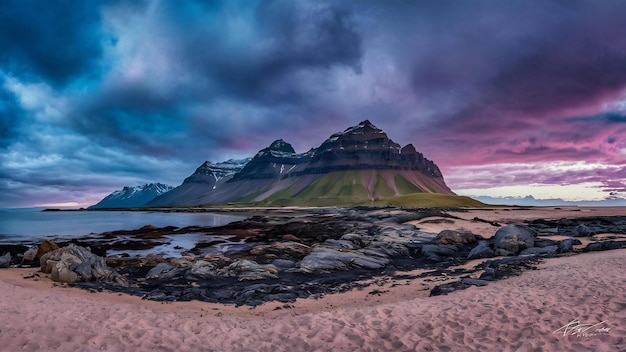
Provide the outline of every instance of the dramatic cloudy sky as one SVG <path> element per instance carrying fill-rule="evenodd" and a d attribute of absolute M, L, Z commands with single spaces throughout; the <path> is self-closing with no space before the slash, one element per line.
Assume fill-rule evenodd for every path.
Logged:
<path fill-rule="evenodd" d="M 216 161 L 250 156 L 279 137 L 291 142 L 298 152 L 317 146 L 329 135 L 368 118 L 399 144 L 411 143 L 440 166 L 451 188 L 461 194 L 593 200 L 626 196 L 626 0 L 400 1 L 200 1 L 63 1 L 3 0 L 0 11 L 0 207 L 60 204 L 89 205 L 115 189 L 154 181 L 177 185 L 205 160 Z"/>

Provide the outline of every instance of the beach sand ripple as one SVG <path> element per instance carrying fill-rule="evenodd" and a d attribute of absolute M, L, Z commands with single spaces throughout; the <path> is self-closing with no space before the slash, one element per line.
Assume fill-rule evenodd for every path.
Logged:
<path fill-rule="evenodd" d="M 386 350 L 409 351 L 626 351 L 626 277 L 623 273 L 626 263 L 626 249 L 550 259 L 539 265 L 539 269 L 483 287 L 474 287 L 445 296 L 427 297 L 416 291 L 415 297 L 398 299 L 394 287 L 374 300 L 344 304 L 353 294 L 354 300 L 362 300 L 361 295 L 351 292 L 340 295 L 328 295 L 320 300 L 306 299 L 279 310 L 213 305 L 201 302 L 164 304 L 112 293 L 92 293 L 72 288 L 52 287 L 48 280 L 23 280 L 24 269 L 9 269 L 0 271 L 0 346 L 7 351 L 37 351 L 48 350 L 71 351 L 300 351 L 324 350 L 343 351 L 377 351 Z M 555 332 L 575 319 L 581 324 L 600 324 L 590 330 L 583 329 Z"/>

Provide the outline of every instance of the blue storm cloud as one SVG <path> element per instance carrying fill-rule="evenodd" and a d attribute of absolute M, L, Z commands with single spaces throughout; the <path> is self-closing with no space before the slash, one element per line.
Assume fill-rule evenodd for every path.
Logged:
<path fill-rule="evenodd" d="M 116 188 L 146 182 L 178 183 L 206 159 L 215 161 L 252 155 L 275 139 L 284 138 L 301 151 L 317 146 L 329 135 L 368 118 L 401 143 L 413 143 L 446 170 L 457 165 L 478 165 L 494 160 L 569 160 L 580 158 L 618 164 L 625 148 L 624 130 L 617 129 L 626 108 L 626 47 L 624 14 L 626 4 L 621 1 L 379 1 L 122 1 L 77 1 L 7 0 L 0 7 L 0 193 L 5 195 L 0 206 L 40 204 L 64 197 L 83 203 L 93 201 Z M 579 116 L 601 116 L 582 121 Z M 575 137 L 576 145 L 565 143 Z"/>

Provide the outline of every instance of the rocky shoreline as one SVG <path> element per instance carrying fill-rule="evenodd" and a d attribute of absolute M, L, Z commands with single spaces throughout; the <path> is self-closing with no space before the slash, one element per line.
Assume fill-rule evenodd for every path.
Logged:
<path fill-rule="evenodd" d="M 114 231 L 58 243 L 58 247 L 41 248 L 44 244 L 33 246 L 0 246 L 0 266 L 38 266 L 54 280 L 91 290 L 107 290 L 126 293 L 157 301 L 183 301 L 196 300 L 219 303 L 254 306 L 270 301 L 282 301 L 286 307 L 297 299 L 368 288 L 373 295 L 385 293 L 377 288 L 381 280 L 390 280 L 399 284 L 404 280 L 423 279 L 435 282 L 444 277 L 446 282 L 432 288 L 430 295 L 439 295 L 474 286 L 478 286 L 532 269 L 544 258 L 575 255 L 582 252 L 626 248 L 626 216 L 583 216 L 574 218 L 532 219 L 516 223 L 471 218 L 470 222 L 485 225 L 481 231 L 469 231 L 458 227 L 465 209 L 415 209 L 384 207 L 356 207 L 352 208 L 314 208 L 238 209 L 231 212 L 250 215 L 247 219 L 219 227 L 158 228 L 150 226 L 128 231 Z M 138 250 L 149 251 L 179 236 L 191 235 L 198 239 L 194 247 L 183 252 L 181 256 L 165 258 L 159 255 L 129 256 L 122 252 Z M 427 231 L 434 223 L 445 229 L 436 233 Z M 499 211 L 524 211 L 520 208 Z"/>

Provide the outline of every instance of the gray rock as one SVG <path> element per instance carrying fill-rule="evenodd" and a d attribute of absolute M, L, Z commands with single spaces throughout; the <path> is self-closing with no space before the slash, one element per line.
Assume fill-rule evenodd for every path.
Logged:
<path fill-rule="evenodd" d="M 180 272 L 177 267 L 171 265 L 166 263 L 159 263 L 154 267 L 146 274 L 146 278 L 151 279 L 157 278 L 162 279 L 169 279 L 177 276 Z"/>
<path fill-rule="evenodd" d="M 313 252 L 304 258 L 299 264 L 301 271 L 306 272 L 319 272 L 345 270 L 351 267 L 355 267 L 373 269 L 377 269 L 385 266 L 390 261 L 384 255 L 371 249 L 366 249 L 358 251 L 340 251 L 335 249 L 322 246 L 314 247 Z"/>
<path fill-rule="evenodd" d="M 302 271 L 309 272 L 330 271 L 343 270 L 347 270 L 350 262 L 354 257 L 353 255 L 333 249 L 319 246 L 314 248 L 312 252 L 300 261 L 299 266 Z"/>
<path fill-rule="evenodd" d="M 229 265 L 226 269 L 228 271 L 221 270 L 224 276 L 236 276 L 241 281 L 271 279 L 276 279 L 277 277 L 278 269 L 274 266 L 270 264 L 268 265 L 261 265 L 255 261 L 245 260 L 239 260 Z"/>
<path fill-rule="evenodd" d="M 407 224 L 397 226 L 387 225 L 382 228 L 379 235 L 375 236 L 374 241 L 385 242 L 399 243 L 407 245 L 411 245 L 424 244 L 432 242 L 436 236 L 436 234 L 419 231 L 414 225 Z"/>
<path fill-rule="evenodd" d="M 449 257 L 454 256 L 457 251 L 456 246 L 446 245 L 436 245 L 428 244 L 421 247 L 421 254 L 430 260 L 436 261 L 440 261 L 445 257 Z"/>
<path fill-rule="evenodd" d="M 53 281 L 64 282 L 89 281 L 110 282 L 122 285 L 128 285 L 126 279 L 107 266 L 103 258 L 92 253 L 87 249 L 83 247 L 70 244 L 69 246 L 57 249 L 45 254 L 40 258 L 41 270 L 46 273 L 50 273 Z"/>
<path fill-rule="evenodd" d="M 469 244 L 477 242 L 477 238 L 473 233 L 465 231 L 443 230 L 437 236 L 435 240 L 437 243 L 445 245 L 464 244 Z"/>
<path fill-rule="evenodd" d="M 53 281 L 60 282 L 70 283 L 74 282 L 81 281 L 81 279 L 76 272 L 72 271 L 68 266 L 66 261 L 58 261 L 52 269 L 51 274 L 51 278 Z"/>
<path fill-rule="evenodd" d="M 94 255 L 86 258 L 81 262 L 76 264 L 75 266 L 71 267 L 71 271 L 75 273 L 84 281 L 94 281 L 101 277 L 105 277 L 111 273 L 111 269 L 107 267 L 105 263 L 103 258 Z"/>
<path fill-rule="evenodd" d="M 496 255 L 494 251 L 489 247 L 489 242 L 487 241 L 479 241 L 479 244 L 470 251 L 467 258 L 469 259 L 490 258 L 495 256 Z"/>
<path fill-rule="evenodd" d="M 593 235 L 594 233 L 590 228 L 584 225 L 578 225 L 574 230 L 573 236 L 576 237 L 588 237 Z"/>
<path fill-rule="evenodd" d="M 274 259 L 271 264 L 278 268 L 279 270 L 283 269 L 287 269 L 295 267 L 295 262 L 291 260 L 281 259 Z"/>
<path fill-rule="evenodd" d="M 559 241 L 557 246 L 557 250 L 556 253 L 560 253 L 571 252 L 573 249 L 573 245 L 579 245 L 582 243 L 578 240 L 572 239 L 564 239 L 566 240 Z"/>
<path fill-rule="evenodd" d="M 290 241 L 285 242 L 276 242 L 271 244 L 265 245 L 260 245 L 256 246 L 250 250 L 250 254 L 257 255 L 265 255 L 269 254 L 280 255 L 286 255 L 290 257 L 300 259 L 304 257 L 309 254 L 312 250 L 312 248 L 306 245 L 296 242 Z"/>
<path fill-rule="evenodd" d="M 34 245 L 30 247 L 29 248 L 23 255 L 22 262 L 32 262 L 37 258 L 37 254 L 39 250 L 39 246 L 38 245 Z"/>
<path fill-rule="evenodd" d="M 12 258 L 10 253 L 8 252 L 2 256 L 0 256 L 0 268 L 7 268 L 11 265 L 10 264 Z"/>
<path fill-rule="evenodd" d="M 524 250 L 519 253 L 520 256 L 525 255 L 536 255 L 551 254 L 555 254 L 557 251 L 557 246 L 548 246 L 544 247 L 538 247 L 528 248 Z"/>
<path fill-rule="evenodd" d="M 207 261 L 200 260 L 195 263 L 187 270 L 185 274 L 185 278 L 191 280 L 205 280 L 210 279 L 216 277 L 215 268 L 216 270 L 216 265 L 212 263 Z"/>
<path fill-rule="evenodd" d="M 372 269 L 378 269 L 384 267 L 389 261 L 388 259 L 383 257 L 369 256 L 357 256 L 351 260 L 350 265 L 354 267 L 361 268 Z"/>
<path fill-rule="evenodd" d="M 534 232 L 525 226 L 521 225 L 508 225 L 501 228 L 496 232 L 494 239 L 494 249 L 497 255 L 516 255 L 525 249 L 534 247 Z"/>
<path fill-rule="evenodd" d="M 400 243 L 384 242 L 379 242 L 371 244 L 364 249 L 363 253 L 367 252 L 368 255 L 373 255 L 381 257 L 392 257 L 409 256 L 409 249 L 404 245 Z"/>

